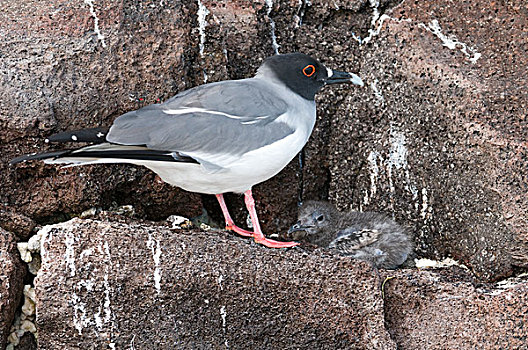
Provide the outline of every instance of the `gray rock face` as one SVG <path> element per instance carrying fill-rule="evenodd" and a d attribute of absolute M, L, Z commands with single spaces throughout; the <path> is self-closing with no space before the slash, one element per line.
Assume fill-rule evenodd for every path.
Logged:
<path fill-rule="evenodd" d="M 6 341 L 12 324 L 15 313 L 21 298 L 24 284 L 24 279 L 27 269 L 21 260 L 16 245 L 16 241 L 13 234 L 0 228 L 0 348 L 4 349 L 6 345 Z"/>
<path fill-rule="evenodd" d="M 370 86 L 359 95 L 351 94 L 344 96 L 335 116 L 331 118 L 329 149 L 333 151 L 330 156 L 330 196 L 340 207 L 393 212 L 398 222 L 406 221 L 413 225 L 420 253 L 438 257 L 449 255 L 468 265 L 481 280 L 492 280 L 511 274 L 513 266 L 526 266 L 527 257 L 528 207 L 526 192 L 528 184 L 523 168 L 527 167 L 527 91 L 518 88 L 526 84 L 527 56 L 519 53 L 524 51 L 521 29 L 527 18 L 526 10 L 514 5 L 508 6 L 442 2 L 403 2 L 377 21 L 379 30 L 365 38 L 360 50 L 361 72 Z M 499 23 L 513 23 L 506 27 Z"/>
<path fill-rule="evenodd" d="M 512 281 L 495 286 L 475 288 L 467 274 L 453 268 L 435 271 L 419 270 L 380 271 L 384 279 L 388 277 L 380 291 L 380 281 L 367 264 L 352 259 L 329 255 L 322 250 L 307 251 L 302 248 L 287 250 L 270 250 L 223 232 L 175 232 L 163 227 L 144 224 L 75 219 L 64 223 L 44 227 L 41 243 L 42 265 L 36 280 L 38 342 L 41 349 L 80 348 L 190 349 L 195 348 L 274 349 L 297 348 L 332 349 L 423 349 L 424 344 L 431 349 L 523 347 L 527 335 L 527 281 Z"/>
<path fill-rule="evenodd" d="M 385 283 L 385 302 L 386 324 L 392 337 L 400 349 L 526 349 L 528 332 L 526 325 L 528 321 L 528 282 L 511 281 L 493 289 L 475 288 L 471 283 L 462 281 L 458 278 L 446 277 L 439 273 L 430 271 L 402 271 L 390 274 L 392 278 Z"/>
<path fill-rule="evenodd" d="M 108 124 L 119 115 L 204 82 L 248 77 L 278 44 L 280 53 L 299 51 L 315 56 L 331 68 L 358 72 L 367 85 L 363 88 L 325 88 L 318 98 L 318 122 L 305 152 L 302 169 L 297 159 L 273 179 L 257 186 L 254 193 L 264 230 L 268 233 L 285 230 L 294 222 L 299 193 L 305 199 L 329 199 L 342 210 L 357 209 L 386 212 L 414 232 L 418 253 L 433 258 L 450 256 L 467 265 L 480 281 L 494 281 L 528 266 L 528 155 L 526 114 L 528 110 L 526 36 L 528 13 L 523 2 L 385 1 L 349 0 L 323 1 L 195 1 L 115 2 L 102 0 L 67 3 L 58 0 L 34 2 L 6 0 L 0 14 L 0 226 L 25 240 L 35 225 L 63 220 L 94 206 L 108 207 L 133 203 L 139 217 L 158 220 L 174 213 L 190 217 L 201 214 L 202 203 L 218 219 L 220 212 L 214 199 L 170 188 L 145 169 L 125 166 L 95 166 L 63 169 L 31 162 L 11 169 L 6 161 L 23 153 L 53 148 L 42 140 L 53 132 Z M 326 347 L 391 348 L 372 286 L 375 282 L 364 265 L 322 256 L 321 252 L 299 258 L 296 250 L 284 252 L 263 251 L 234 239 L 205 235 L 172 237 L 170 232 L 142 229 L 133 226 L 88 222 L 87 233 L 70 234 L 60 243 L 50 240 L 49 255 L 56 251 L 55 261 L 48 260 L 38 279 L 40 304 L 53 307 L 39 309 L 39 345 L 50 350 L 69 341 L 71 347 L 118 344 L 128 347 L 172 347 L 181 339 L 181 347 L 223 347 L 227 344 L 299 344 Z M 422 336 L 441 349 L 441 329 L 429 327 L 429 333 L 412 326 L 429 316 L 443 326 L 441 315 L 454 314 L 445 320 L 446 334 L 455 334 L 455 315 L 464 315 L 467 329 L 501 335 L 499 345 L 526 339 L 525 329 L 513 326 L 527 323 L 523 287 L 490 298 L 452 279 L 446 287 L 434 276 L 425 284 L 417 272 L 408 278 L 418 285 L 389 282 L 387 318 L 391 334 L 400 348 L 417 349 Z M 1 299 L 7 325 L 22 290 L 13 287 L 26 271 L 12 254 L 5 254 L 4 274 L 11 281 Z M 227 196 L 228 204 L 238 223 L 244 223 L 247 215 L 241 197 Z M 353 306 L 330 302 L 332 292 L 344 297 L 346 288 L 337 281 L 354 277 L 359 281 L 347 289 Z M 162 270 L 159 297 L 154 280 L 157 239 L 160 243 Z M 108 241 L 108 256 L 100 227 L 118 231 L 123 244 Z M 470 323 L 472 313 L 486 319 L 487 329 Z M 323 285 L 323 305 L 315 296 Z M 264 271 L 277 265 L 276 275 Z M 306 302 L 304 288 L 314 297 Z M 375 321 L 363 314 L 369 311 L 376 317 Z M 198 263 L 189 268 L 183 259 Z M 454 306 L 444 301 L 464 300 Z M 9 243 L 13 235 L 1 233 Z M 231 254 L 231 264 L 221 262 Z M 298 261 L 307 262 L 310 273 Z M 516 334 L 508 338 L 501 330 Z M 168 338 L 155 338 L 164 331 Z M 217 248 L 227 251 L 218 257 Z"/>
<path fill-rule="evenodd" d="M 274 349 L 297 348 L 332 349 L 394 349 L 394 345 L 384 327 L 382 298 L 377 277 L 368 265 L 344 258 L 325 256 L 323 252 L 304 253 L 299 249 L 285 250 L 270 250 L 241 239 L 219 232 L 183 234 L 154 226 L 75 219 L 64 223 L 45 227 L 41 242 L 42 266 L 36 279 L 38 343 L 41 349 L 110 347 L 144 349 L 195 348 Z"/>
<path fill-rule="evenodd" d="M 145 4 L 140 2 L 121 5 L 106 1 L 77 3 L 66 6 L 56 1 L 36 3 L 30 10 L 18 1 L 7 1 L 0 23 L 2 40 L 0 125 L 4 131 L 0 136 L 0 183 L 9 191 L 0 191 L 0 201 L 38 223 L 56 221 L 94 206 L 109 206 L 135 203 L 138 215 L 157 220 L 172 214 L 200 215 L 200 196 L 168 187 L 144 169 L 124 166 L 60 169 L 35 163 L 8 169 L 5 161 L 19 154 L 49 147 L 41 139 L 56 131 L 109 124 L 118 115 L 204 82 L 251 76 L 264 58 L 274 53 L 277 42 L 280 52 L 302 51 L 314 55 L 330 67 L 359 72 L 367 84 L 365 88 L 325 88 L 319 97 L 319 120 L 305 152 L 302 170 L 296 159 L 278 176 L 256 187 L 255 196 L 265 232 L 286 230 L 293 223 L 299 193 L 306 199 L 329 198 L 342 209 L 351 208 L 394 213 L 396 221 L 409 224 L 416 235 L 419 252 L 431 257 L 451 256 L 467 264 L 481 280 L 494 280 L 512 273 L 514 266 L 528 267 L 528 218 L 526 122 L 527 98 L 525 89 L 528 63 L 523 51 L 526 10 L 523 6 L 480 3 L 424 2 L 391 2 L 349 1 L 319 2 L 219 2 L 206 0 Z M 247 215 L 241 197 L 229 196 L 227 201 L 238 223 L 244 223 Z M 206 209 L 220 222 L 220 212 L 214 200 L 204 196 Z"/>

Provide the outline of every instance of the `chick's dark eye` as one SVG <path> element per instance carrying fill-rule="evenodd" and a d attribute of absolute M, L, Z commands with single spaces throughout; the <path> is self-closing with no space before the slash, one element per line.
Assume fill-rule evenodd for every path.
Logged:
<path fill-rule="evenodd" d="M 302 71 L 305 76 L 310 77 L 315 73 L 315 67 L 312 65 L 308 65 L 304 67 Z"/>
<path fill-rule="evenodd" d="M 324 215 L 320 215 L 315 219 L 319 222 L 320 222 L 324 221 L 325 217 L 324 219 Z"/>

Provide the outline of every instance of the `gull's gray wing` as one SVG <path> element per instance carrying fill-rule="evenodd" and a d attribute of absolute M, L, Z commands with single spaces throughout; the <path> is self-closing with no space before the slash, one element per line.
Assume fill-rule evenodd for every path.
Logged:
<path fill-rule="evenodd" d="M 246 79 L 237 81 L 227 81 L 203 85 L 183 92 L 163 103 L 147 106 L 138 110 L 129 112 L 117 118 L 108 133 L 106 140 L 112 143 L 124 145 L 144 145 L 150 149 L 179 152 L 195 158 L 210 171 L 217 171 L 229 164 L 233 160 L 248 152 L 281 140 L 294 132 L 293 128 L 277 118 L 288 113 L 288 105 L 284 99 L 272 90 L 272 86 L 258 79 Z"/>

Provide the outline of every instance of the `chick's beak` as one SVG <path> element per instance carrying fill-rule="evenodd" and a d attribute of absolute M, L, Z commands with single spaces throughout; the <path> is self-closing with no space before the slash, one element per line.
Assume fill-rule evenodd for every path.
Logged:
<path fill-rule="evenodd" d="M 296 231 L 302 231 L 308 228 L 313 226 L 306 226 L 302 225 L 301 221 L 298 221 L 297 223 L 293 225 L 289 228 L 288 233 L 289 234 Z"/>
<path fill-rule="evenodd" d="M 344 72 L 338 71 L 334 71 L 330 69 L 326 69 L 328 70 L 328 77 L 325 79 L 325 83 L 328 84 L 344 83 L 347 82 L 355 84 L 355 85 L 364 86 L 364 84 L 361 78 L 357 75 L 353 73 Z"/>

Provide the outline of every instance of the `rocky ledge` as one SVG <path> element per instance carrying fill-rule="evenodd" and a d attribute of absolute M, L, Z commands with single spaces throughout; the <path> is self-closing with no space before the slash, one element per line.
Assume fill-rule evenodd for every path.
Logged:
<path fill-rule="evenodd" d="M 152 224 L 118 220 L 74 219 L 64 223 L 46 226 L 39 231 L 42 264 L 35 281 L 38 342 L 40 349 L 76 348 L 191 349 L 278 349 L 297 348 L 332 349 L 422 349 L 425 343 L 431 349 L 479 348 L 490 349 L 525 346 L 528 305 L 528 283 L 518 283 L 501 289 L 475 285 L 467 273 L 459 267 L 434 271 L 410 269 L 376 272 L 367 264 L 351 259 L 332 255 L 323 250 L 303 246 L 287 250 L 271 250 L 225 232 L 188 232 Z"/>
<path fill-rule="evenodd" d="M 526 348 L 526 282 L 514 283 L 506 289 L 477 284 L 498 281 L 528 268 L 528 161 L 526 29 L 528 25 L 528 9 L 522 2 L 353 0 L 179 1 L 24 1 L 6 0 L 0 13 L 0 204 L 0 264 L 0 305 L 1 349 L 8 336 L 17 349 L 36 348 L 30 333 L 38 333 L 39 348 L 266 348 L 467 349 Z M 92 207 L 110 208 L 133 204 L 139 219 L 159 220 L 176 213 L 190 217 L 200 215 L 205 207 L 216 221 L 222 218 L 215 199 L 171 188 L 146 169 L 121 165 L 62 169 L 33 162 L 11 168 L 7 161 L 21 154 L 54 149 L 42 141 L 54 132 L 110 124 L 117 116 L 203 83 L 250 77 L 263 59 L 277 52 L 301 51 L 314 56 L 332 68 L 357 72 L 366 83 L 363 89 L 324 89 L 318 97 L 318 121 L 303 156 L 254 191 L 265 232 L 281 232 L 294 222 L 298 199 L 329 199 L 340 208 L 388 212 L 413 232 L 418 255 L 434 259 L 453 258 L 469 268 L 476 282 L 452 269 L 436 271 L 404 270 L 388 274 L 383 297 L 378 286 L 380 282 L 367 265 L 309 250 L 271 251 L 224 233 L 190 235 L 145 223 L 75 220 L 41 230 L 43 266 L 31 289 L 33 279 L 16 251 L 16 240 L 28 241 L 39 225 L 67 220 Z M 245 221 L 242 198 L 228 194 L 227 201 L 238 224 Z M 32 260 L 30 272 L 39 268 L 28 243 L 23 260 Z M 28 305 L 15 317 L 16 307 Z"/>

